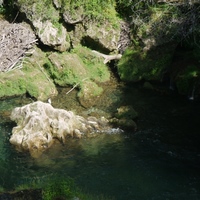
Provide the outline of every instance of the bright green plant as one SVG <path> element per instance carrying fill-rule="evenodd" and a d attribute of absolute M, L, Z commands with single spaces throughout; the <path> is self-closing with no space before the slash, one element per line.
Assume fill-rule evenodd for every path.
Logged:
<path fill-rule="evenodd" d="M 116 20 L 116 16 L 117 14 L 115 10 L 115 8 L 116 4 L 114 0 L 100 0 L 102 1 L 96 0 L 84 0 L 86 1 L 78 0 L 74 0 L 68 1 L 62 0 L 62 5 L 63 11 L 70 11 L 70 13 L 72 17 L 76 15 L 76 13 L 78 10 L 82 10 L 84 17 L 86 17 L 89 19 L 95 20 L 99 20 L 103 22 L 103 20 L 107 20 L 106 19 L 112 22 L 115 20 Z"/>

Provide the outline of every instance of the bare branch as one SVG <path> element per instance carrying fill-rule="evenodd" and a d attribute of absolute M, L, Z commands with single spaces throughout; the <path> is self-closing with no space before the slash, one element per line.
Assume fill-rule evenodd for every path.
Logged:
<path fill-rule="evenodd" d="M 23 62 L 22 61 L 23 59 L 26 55 L 31 53 L 29 50 L 34 46 L 37 41 L 37 40 L 33 32 L 29 26 L 24 24 L 17 24 L 13 23 L 11 24 L 4 20 L 0 20 L 0 59 L 1 63 L 0 68 L 0 72 L 8 72 L 14 69 L 18 69 L 22 67 Z"/>
<path fill-rule="evenodd" d="M 104 58 L 104 62 L 103 63 L 105 64 L 112 60 L 118 60 L 123 56 L 121 54 L 109 55 L 103 54 L 97 51 L 93 50 L 92 52 L 99 56 L 103 57 Z"/>

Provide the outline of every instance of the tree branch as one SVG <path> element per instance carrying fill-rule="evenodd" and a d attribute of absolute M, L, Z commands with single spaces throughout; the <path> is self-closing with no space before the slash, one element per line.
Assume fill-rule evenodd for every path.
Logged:
<path fill-rule="evenodd" d="M 103 54 L 97 51 L 93 50 L 92 52 L 99 56 L 104 58 L 104 62 L 103 63 L 105 64 L 112 60 L 117 60 L 121 59 L 122 55 L 121 54 L 109 55 Z"/>

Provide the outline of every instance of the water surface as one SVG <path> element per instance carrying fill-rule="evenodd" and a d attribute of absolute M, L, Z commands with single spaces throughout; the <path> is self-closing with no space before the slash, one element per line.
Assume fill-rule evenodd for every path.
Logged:
<path fill-rule="evenodd" d="M 198 102 L 190 102 L 185 98 L 172 95 L 164 95 L 143 89 L 139 86 L 135 87 L 116 88 L 113 92 L 108 91 L 105 101 L 99 101 L 97 106 L 86 109 L 82 107 L 77 107 L 77 102 L 73 93 L 67 97 L 63 95 L 67 92 L 62 90 L 59 97 L 53 100 L 53 104 L 57 107 L 61 107 L 67 109 L 71 108 L 77 112 L 82 114 L 97 111 L 101 114 L 105 113 L 115 105 L 132 105 L 139 114 L 139 117 L 137 121 L 138 129 L 135 133 L 127 131 L 122 134 L 103 134 L 96 138 L 92 138 L 79 140 L 69 140 L 66 145 L 57 144 L 40 158 L 35 160 L 25 153 L 16 152 L 9 142 L 9 136 L 14 125 L 7 116 L 12 108 L 19 106 L 32 101 L 29 99 L 15 98 L 8 100 L 1 100 L 0 105 L 1 118 L 0 121 L 0 168 L 1 172 L 0 181 L 0 187 L 9 190 L 15 189 L 21 185 L 28 184 L 32 182 L 44 183 L 56 177 L 70 177 L 74 178 L 77 185 L 81 187 L 84 191 L 96 195 L 102 194 L 117 200 L 144 200 L 148 199 L 157 200 L 169 199 L 196 200 L 200 199 L 200 151 L 199 144 L 200 140 L 199 133 L 199 115 L 200 107 Z M 111 99 L 114 101 L 107 101 Z"/>

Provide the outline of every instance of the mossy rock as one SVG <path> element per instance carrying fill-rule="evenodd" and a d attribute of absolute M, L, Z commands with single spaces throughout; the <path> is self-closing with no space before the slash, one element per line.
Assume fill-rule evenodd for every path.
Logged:
<path fill-rule="evenodd" d="M 78 46 L 80 47 L 73 50 L 72 53 L 65 52 L 63 53 L 52 53 L 49 57 L 50 62 L 45 63 L 45 67 L 56 84 L 62 86 L 73 85 L 79 83 L 80 83 L 85 79 L 89 79 L 93 80 L 97 82 L 105 82 L 110 80 L 110 72 L 107 66 L 103 64 L 103 60 L 95 55 L 92 51 L 87 48 Z"/>
<path fill-rule="evenodd" d="M 52 0 L 45 0 L 41 1 L 37 0 L 34 1 L 30 0 L 18 0 L 16 4 L 19 8 L 21 12 L 25 13 L 26 17 L 31 21 L 37 20 L 40 19 L 43 21 L 45 21 L 58 22 L 60 17 L 59 14 L 59 13 L 55 8 Z"/>
<path fill-rule="evenodd" d="M 57 85 L 62 86 L 73 85 L 80 82 L 83 79 L 87 77 L 87 72 L 82 61 L 78 55 L 65 52 L 66 53 L 59 54 L 61 53 L 52 53 L 49 57 L 50 62 L 45 63 L 45 67 L 49 73 L 51 77 L 55 82 Z"/>
<path fill-rule="evenodd" d="M 42 64 L 46 59 L 45 55 L 46 56 L 42 51 L 35 47 L 35 51 L 31 57 L 26 58 L 22 69 L 18 69 L 11 71 L 7 73 L 0 73 L 0 97 L 6 97 L 20 95 L 27 93 L 31 96 L 39 100 L 46 100 L 50 97 L 58 94 L 55 86 L 53 82 L 49 78 L 42 67 L 41 68 Z"/>
<path fill-rule="evenodd" d="M 138 116 L 138 114 L 132 106 L 122 106 L 118 108 L 117 111 L 116 115 L 115 116 L 119 119 L 125 118 L 130 119 L 136 119 Z"/>
<path fill-rule="evenodd" d="M 35 33 L 43 44 L 49 46 L 49 47 L 62 52 L 67 50 L 71 47 L 70 42 L 70 38 L 65 27 L 64 26 L 60 21 L 60 14 L 59 10 L 56 9 L 52 0 L 37 1 L 25 0 L 18 0 L 16 4 L 19 8 L 20 11 L 25 14 L 29 22 L 32 26 L 34 29 Z"/>
<path fill-rule="evenodd" d="M 101 58 L 91 51 L 89 48 L 83 47 L 79 45 L 73 51 L 73 53 L 77 54 L 80 58 L 82 61 L 87 72 L 87 77 L 88 77 L 97 82 L 106 82 L 110 80 L 110 71 L 108 67 L 108 66 L 103 63 L 103 58 Z"/>
<path fill-rule="evenodd" d="M 58 85 L 63 87 L 68 85 L 75 86 L 80 89 L 79 94 L 78 92 L 78 97 L 83 106 L 87 106 L 86 104 L 90 105 L 94 104 L 94 100 L 97 96 L 101 94 L 103 90 L 98 84 L 106 82 L 110 80 L 110 72 L 107 66 L 103 63 L 103 59 L 99 57 L 95 54 L 89 49 L 81 46 L 78 46 L 70 52 L 65 52 L 61 53 L 55 52 L 49 55 L 49 61 L 44 64 L 45 69 L 47 70 L 49 75 L 54 81 Z"/>
<path fill-rule="evenodd" d="M 118 71 L 120 78 L 124 81 L 132 82 L 136 82 L 142 80 L 148 80 L 159 81 L 162 79 L 163 73 L 170 64 L 172 59 L 173 53 L 172 48 L 171 48 L 167 46 L 163 47 L 158 47 L 154 49 L 145 52 L 140 48 L 129 48 L 126 50 L 118 64 Z"/>
<path fill-rule="evenodd" d="M 98 86 L 95 82 L 91 81 L 87 81 L 87 80 L 83 82 L 80 87 L 80 91 L 79 91 L 77 96 L 78 96 L 79 101 L 81 104 L 83 106 L 87 108 L 88 108 L 95 105 L 97 101 L 97 100 L 102 93 L 103 92 L 103 88 Z"/>

